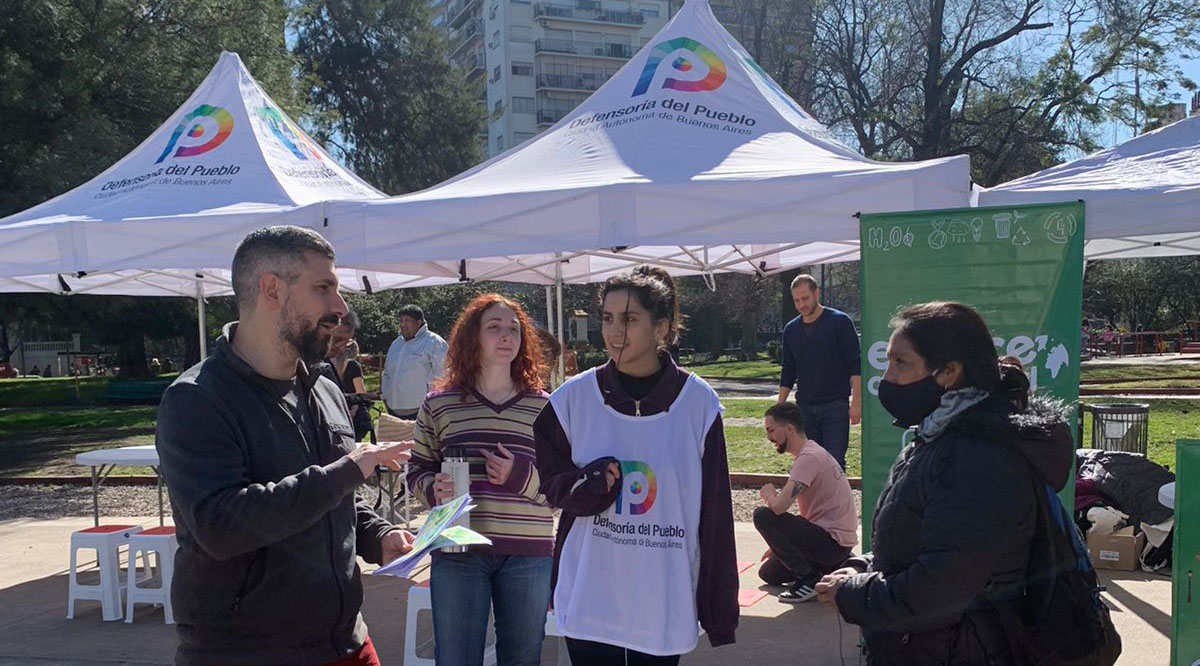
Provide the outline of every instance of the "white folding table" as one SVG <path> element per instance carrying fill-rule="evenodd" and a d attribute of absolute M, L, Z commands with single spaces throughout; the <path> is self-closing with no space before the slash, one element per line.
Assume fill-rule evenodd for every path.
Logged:
<path fill-rule="evenodd" d="M 163 481 L 159 466 L 159 457 L 154 445 L 142 445 L 90 451 L 76 455 L 76 464 L 90 467 L 92 483 L 94 524 L 99 527 L 98 491 L 107 477 L 116 466 L 151 467 L 156 473 L 160 526 L 164 525 L 163 492 Z"/>

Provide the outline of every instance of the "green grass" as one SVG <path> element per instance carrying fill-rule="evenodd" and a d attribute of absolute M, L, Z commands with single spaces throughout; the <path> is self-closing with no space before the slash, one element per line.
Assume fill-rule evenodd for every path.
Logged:
<path fill-rule="evenodd" d="M 35 379 L 0 379 L 0 407 L 59 405 L 97 404 L 103 401 L 103 395 L 109 378 L 105 377 L 61 378 L 60 377 Z"/>
<path fill-rule="evenodd" d="M 727 426 L 725 430 L 730 471 L 742 472 L 786 474 L 791 464 L 793 458 L 786 454 L 778 454 L 767 440 L 762 427 L 734 426 Z M 861 427 L 853 426 L 850 433 L 850 442 L 847 454 L 847 476 L 861 476 Z"/>
<path fill-rule="evenodd" d="M 689 366 L 688 369 L 704 378 L 723 379 L 748 379 L 779 380 L 780 366 L 772 361 L 764 359 L 749 361 L 733 361 Z"/>
<path fill-rule="evenodd" d="M 112 377 L 53 377 L 40 378 L 0 379 L 0 408 L 15 407 L 104 405 L 107 386 Z M 161 379 L 173 379 L 178 373 L 158 375 Z"/>
<path fill-rule="evenodd" d="M 739 472 L 772 473 L 782 474 L 787 472 L 792 458 L 785 454 L 778 454 L 767 440 L 761 422 L 764 411 L 777 401 L 771 399 L 724 400 L 725 411 L 723 415 L 730 470 Z M 850 430 L 850 441 L 847 453 L 847 475 L 859 476 L 861 472 L 861 428 L 853 425 Z M 744 425 L 733 419 L 754 419 L 755 425 Z"/>
<path fill-rule="evenodd" d="M 727 423 L 725 430 L 731 471 L 767 473 L 786 473 L 790 458 L 776 453 L 767 441 L 761 426 L 728 425 L 731 419 L 760 419 L 765 409 L 775 402 L 770 399 L 727 400 L 723 403 L 726 409 L 723 418 Z M 1200 400 L 1172 399 L 1148 399 L 1135 401 L 1150 405 L 1148 444 L 1148 457 L 1157 463 L 1173 468 L 1175 461 L 1175 441 L 1182 438 L 1200 438 Z M 861 473 L 861 428 L 855 425 L 851 430 L 847 461 L 847 474 L 858 477 Z M 1091 446 L 1091 414 L 1085 414 L 1083 446 Z M 1086 399 L 1087 404 L 1099 404 L 1130 401 L 1117 398 Z"/>
<path fill-rule="evenodd" d="M 727 421 L 734 418 L 748 418 L 761 419 L 766 409 L 777 402 L 775 399 L 740 399 L 736 400 L 723 400 L 723 404 L 725 411 L 722 418 Z"/>
<path fill-rule="evenodd" d="M 57 431 L 67 429 L 126 428 L 154 428 L 156 407 L 150 406 L 128 406 L 124 407 L 59 408 L 15 409 L 0 409 L 0 438 L 25 432 L 48 431 Z"/>
<path fill-rule="evenodd" d="M 73 464 L 75 455 L 91 450 L 153 443 L 156 407 L 150 406 L 124 406 L 119 407 L 51 408 L 14 408 L 0 409 L 0 476 L 88 475 L 90 469 Z M 118 475 L 153 474 L 150 468 L 116 467 L 112 473 Z"/>
<path fill-rule="evenodd" d="M 1148 442 L 1148 457 L 1158 464 L 1173 468 L 1175 463 L 1175 443 L 1178 438 L 1200 438 L 1200 400 L 1160 399 L 1139 400 L 1134 401 L 1150 405 Z M 1091 441 L 1091 426 L 1092 415 L 1088 412 L 1084 417 L 1083 443 L 1089 446 Z M 1087 404 L 1100 404 L 1130 401 L 1117 398 L 1087 399 Z"/>
<path fill-rule="evenodd" d="M 1151 380 L 1167 380 L 1200 376 L 1200 364 L 1187 362 L 1180 363 L 1148 365 L 1124 364 L 1084 364 L 1081 368 L 1081 380 L 1089 380 L 1136 379 Z"/>
<path fill-rule="evenodd" d="M 0 408 L 0 476 L 86 475 L 89 470 L 74 464 L 74 455 L 88 450 L 153 443 L 155 408 L 151 406 L 124 406 L 120 407 L 46 408 Z M 758 422 L 763 412 L 774 400 L 769 399 L 725 400 L 726 436 L 730 470 L 760 473 L 786 473 L 791 457 L 775 453 Z M 1149 399 L 1142 401 L 1151 405 L 1148 454 L 1156 462 L 1173 468 L 1175 439 L 1200 437 L 1200 401 Z M 851 429 L 846 472 L 851 476 L 861 475 L 861 428 L 855 425 Z M 149 468 L 116 468 L 113 474 L 151 474 Z M 1090 443 L 1091 417 L 1085 414 L 1084 443 Z M 1086 401 L 1091 404 L 1117 402 L 1121 400 L 1104 398 Z M 753 419 L 755 425 L 745 425 L 732 419 Z"/>
<path fill-rule="evenodd" d="M 1113 389 L 1128 390 L 1133 393 L 1135 389 L 1146 388 L 1200 388 L 1200 379 L 1179 379 L 1154 379 L 1122 382 L 1109 384 L 1105 383 L 1099 384 L 1086 384 L 1081 388 L 1092 389 Z"/>
<path fill-rule="evenodd" d="M 1081 369 L 1081 379 L 1087 380 L 1114 379 L 1137 379 L 1148 381 L 1124 383 L 1120 387 L 1200 387 L 1200 381 L 1187 378 L 1200 376 L 1200 363 L 1181 362 L 1172 364 L 1152 365 L 1124 364 L 1085 364 Z M 705 378 L 756 379 L 772 381 L 779 379 L 780 366 L 764 358 L 751 361 L 728 361 L 689 366 L 688 369 Z"/>

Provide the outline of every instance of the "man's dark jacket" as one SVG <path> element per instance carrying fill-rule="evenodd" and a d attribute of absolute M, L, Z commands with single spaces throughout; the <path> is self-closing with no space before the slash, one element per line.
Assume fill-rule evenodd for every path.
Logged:
<path fill-rule="evenodd" d="M 359 612 L 363 595 L 356 555 L 376 564 L 381 560 L 380 540 L 392 527 L 354 497 L 364 478 L 356 463 L 344 455 L 354 448 L 353 432 L 342 393 L 334 383 L 298 365 L 300 384 L 316 433 L 316 442 L 308 441 L 275 387 L 233 352 L 230 343 L 237 324 L 228 324 L 211 357 L 183 373 L 166 391 L 159 407 L 156 446 L 170 495 L 179 544 L 171 593 L 180 644 L 175 660 L 179 665 L 234 664 L 309 665 L 335 661 L 359 649 L 367 634 Z"/>
<path fill-rule="evenodd" d="M 1027 411 L 1013 415 L 1007 400 L 997 394 L 957 416 L 941 435 L 928 441 L 920 436 L 900 453 L 878 500 L 872 531 L 872 553 L 848 562 L 865 571 L 846 580 L 836 594 L 837 607 L 845 620 L 863 628 L 870 664 L 877 666 L 974 665 L 1003 666 L 1026 663 L 1026 656 L 1008 643 L 999 613 L 1017 613 L 1035 528 L 1034 480 L 1061 490 L 1072 473 L 1072 441 L 1061 404 L 1035 399 Z"/>

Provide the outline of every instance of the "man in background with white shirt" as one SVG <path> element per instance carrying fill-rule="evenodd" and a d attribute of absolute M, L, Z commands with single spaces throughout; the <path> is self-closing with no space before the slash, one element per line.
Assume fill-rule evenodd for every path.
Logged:
<path fill-rule="evenodd" d="M 414 420 L 426 394 L 431 390 L 434 380 L 443 373 L 447 343 L 442 337 L 428 330 L 422 309 L 414 304 L 406 304 L 399 309 L 400 336 L 390 345 L 381 378 L 381 393 L 388 411 L 392 415 L 403 419 Z"/>

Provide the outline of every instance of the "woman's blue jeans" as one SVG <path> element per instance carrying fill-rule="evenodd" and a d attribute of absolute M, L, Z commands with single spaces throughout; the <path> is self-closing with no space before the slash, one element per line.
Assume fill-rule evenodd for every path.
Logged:
<path fill-rule="evenodd" d="M 511 556 L 476 553 L 438 553 L 434 554 L 431 572 L 431 591 L 436 663 L 440 666 L 481 666 L 485 647 L 489 609 L 494 613 L 497 663 L 501 666 L 537 666 L 540 662 L 545 623 L 551 595 L 550 585 L 552 557 Z"/>

